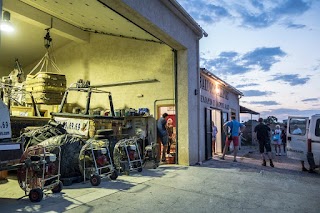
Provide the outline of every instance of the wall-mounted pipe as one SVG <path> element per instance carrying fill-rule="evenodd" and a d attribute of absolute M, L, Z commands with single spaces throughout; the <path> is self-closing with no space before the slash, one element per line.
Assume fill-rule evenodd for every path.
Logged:
<path fill-rule="evenodd" d="M 129 85 L 140 84 L 147 83 L 151 83 L 160 82 L 156 79 L 140 79 L 142 80 L 129 81 L 113 83 L 105 84 L 92 85 L 91 87 L 98 88 L 107 87 L 120 86 Z"/>

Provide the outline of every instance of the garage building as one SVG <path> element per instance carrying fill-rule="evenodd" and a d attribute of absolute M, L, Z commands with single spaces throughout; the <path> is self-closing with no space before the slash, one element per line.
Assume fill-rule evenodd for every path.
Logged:
<path fill-rule="evenodd" d="M 90 81 L 91 85 L 97 85 L 106 90 L 111 92 L 115 109 L 137 108 L 148 108 L 156 120 L 167 110 L 173 115 L 176 122 L 177 158 L 178 163 L 184 165 L 194 164 L 202 160 L 199 154 L 199 144 L 201 128 L 200 121 L 200 96 L 197 92 L 200 87 L 199 50 L 199 41 L 205 33 L 184 9 L 174 0 L 143 0 L 137 1 L 121 0 L 117 1 L 109 0 L 89 0 L 85 1 L 67 0 L 48 1 L 44 0 L 0 0 L 2 15 L 4 11 L 10 12 L 10 21 L 16 29 L 12 34 L 1 32 L 0 55 L 0 77 L 7 76 L 13 70 L 15 57 L 19 59 L 26 75 L 34 68 L 46 52 L 43 43 L 43 38 L 48 28 L 52 39 L 52 55 L 62 74 L 66 75 L 67 86 L 81 79 Z M 106 106 L 106 100 L 97 98 L 92 100 L 92 107 Z M 75 95 L 68 98 L 68 103 L 76 103 L 84 97 Z M 149 128 L 149 135 L 154 141 L 156 136 L 155 128 Z"/>

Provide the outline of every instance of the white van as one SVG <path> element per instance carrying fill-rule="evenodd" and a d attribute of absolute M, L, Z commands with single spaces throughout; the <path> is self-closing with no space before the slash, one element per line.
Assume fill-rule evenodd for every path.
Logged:
<path fill-rule="evenodd" d="M 289 117 L 287 124 L 287 157 L 303 161 L 308 161 L 311 169 L 319 167 L 320 163 L 320 114 L 317 114 L 310 117 L 312 118 L 304 117 Z"/>
<path fill-rule="evenodd" d="M 11 138 L 12 133 L 11 129 L 10 116 L 9 111 L 7 107 L 2 101 L 0 98 L 0 171 L 7 170 L 15 169 L 15 167 L 11 165 L 18 163 L 22 155 L 23 151 L 23 147 L 22 143 L 17 143 L 12 141 Z"/>

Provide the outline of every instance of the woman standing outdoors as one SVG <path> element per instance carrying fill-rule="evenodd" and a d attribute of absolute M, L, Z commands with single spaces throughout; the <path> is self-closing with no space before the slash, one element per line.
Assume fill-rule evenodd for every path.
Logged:
<path fill-rule="evenodd" d="M 218 131 L 216 125 L 215 127 L 213 120 L 212 122 L 212 156 L 216 155 L 217 154 L 216 151 L 215 146 L 216 148 L 215 143 L 216 145 L 216 138 Z"/>
<path fill-rule="evenodd" d="M 272 138 L 273 142 L 273 143 L 275 147 L 276 156 L 281 156 L 281 142 L 282 144 L 281 136 L 281 132 L 282 132 L 280 128 L 280 125 L 276 125 L 274 133 Z"/>

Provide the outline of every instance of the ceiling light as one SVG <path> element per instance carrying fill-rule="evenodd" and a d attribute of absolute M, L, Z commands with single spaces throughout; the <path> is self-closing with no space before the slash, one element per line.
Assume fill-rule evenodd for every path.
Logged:
<path fill-rule="evenodd" d="M 14 30 L 14 29 L 10 21 L 10 13 L 8 11 L 4 11 L 3 13 L 3 17 L 1 22 L 0 25 L 0 30 L 2 31 L 9 32 L 13 32 Z"/>

